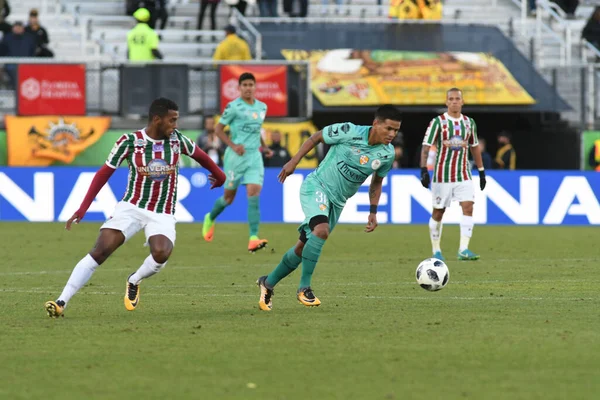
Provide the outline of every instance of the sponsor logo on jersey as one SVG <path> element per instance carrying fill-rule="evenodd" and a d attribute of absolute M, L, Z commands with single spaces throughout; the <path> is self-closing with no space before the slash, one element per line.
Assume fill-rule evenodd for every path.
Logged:
<path fill-rule="evenodd" d="M 379 169 L 381 165 L 381 161 L 377 159 L 372 161 L 371 166 L 372 169 L 375 170 Z"/>
<path fill-rule="evenodd" d="M 145 139 L 136 139 L 134 143 L 134 146 L 142 147 L 146 145 L 146 143 Z"/>
<path fill-rule="evenodd" d="M 359 162 L 361 165 L 365 165 L 369 160 L 369 157 L 365 155 L 361 155 L 363 156 L 360 156 Z"/>
<path fill-rule="evenodd" d="M 324 204 L 320 204 L 319 207 L 319 208 L 321 211 L 325 211 L 327 208 L 328 207 Z"/>
<path fill-rule="evenodd" d="M 454 135 L 448 140 L 444 140 L 442 144 L 446 147 L 448 147 L 452 150 L 457 151 L 463 149 L 467 147 L 467 141 L 462 138 L 462 136 L 458 135 Z"/>
<path fill-rule="evenodd" d="M 145 166 L 137 167 L 137 170 L 141 175 L 150 177 L 154 181 L 161 182 L 165 180 L 168 176 L 175 173 L 176 169 L 176 165 L 168 165 L 167 162 L 161 159 L 154 159 Z"/>
<path fill-rule="evenodd" d="M 163 152 L 164 150 L 164 145 L 161 143 L 160 143 L 153 144 L 153 148 L 152 146 L 153 152 Z"/>
<path fill-rule="evenodd" d="M 266 112 L 262 111 L 264 112 L 260 112 L 260 115 L 261 119 L 265 119 L 266 115 Z"/>
<path fill-rule="evenodd" d="M 362 184 L 367 179 L 368 175 L 364 174 L 359 170 L 349 165 L 345 161 L 341 161 L 337 163 L 338 170 L 344 178 L 350 182 Z"/>

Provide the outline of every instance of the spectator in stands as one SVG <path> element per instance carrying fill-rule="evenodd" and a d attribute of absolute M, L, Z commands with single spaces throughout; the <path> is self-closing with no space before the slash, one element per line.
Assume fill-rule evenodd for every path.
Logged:
<path fill-rule="evenodd" d="M 537 7 L 536 0 L 528 0 L 528 12 L 530 16 L 536 16 L 536 9 Z"/>
<path fill-rule="evenodd" d="M 5 33 L 3 34 L 10 33 L 12 30 L 12 26 L 4 20 L 7 18 L 11 11 L 8 0 L 0 0 L 0 32 Z"/>
<path fill-rule="evenodd" d="M 36 38 L 32 35 L 26 32 L 23 23 L 17 20 L 12 27 L 12 32 L 5 34 L 0 45 L 0 56 L 5 57 L 34 57 L 36 50 Z M 16 88 L 17 78 L 17 64 L 5 64 L 4 69 L 10 79 L 12 85 Z"/>
<path fill-rule="evenodd" d="M 482 157 L 483 165 L 484 168 L 488 170 L 493 168 L 493 161 L 491 155 L 486 150 L 486 141 L 484 138 L 480 137 L 478 139 Z M 472 169 L 476 169 L 476 165 L 472 159 L 470 160 Z"/>
<path fill-rule="evenodd" d="M 272 156 L 268 158 L 266 157 L 263 151 L 263 159 L 265 167 L 283 167 L 287 162 L 291 160 L 291 156 L 287 148 L 281 144 L 281 133 L 277 130 L 273 130 L 270 135 L 272 144 L 268 146 L 273 152 Z"/>
<path fill-rule="evenodd" d="M 258 0 L 260 16 L 263 17 L 278 17 L 277 4 L 277 0 Z"/>
<path fill-rule="evenodd" d="M 588 155 L 588 163 L 591 168 L 598 172 L 600 172 L 600 139 L 596 139 L 595 142 Z"/>
<path fill-rule="evenodd" d="M 391 143 L 394 147 L 395 154 L 393 163 L 392 168 L 401 168 L 405 165 L 404 158 L 404 140 L 402 131 L 398 133 Z"/>
<path fill-rule="evenodd" d="M 246 9 L 249 3 L 245 0 L 225 0 L 225 1 L 230 7 L 235 8 L 243 15 L 245 15 Z"/>
<path fill-rule="evenodd" d="M 36 45 L 37 43 L 36 56 L 39 57 L 53 57 L 54 53 L 48 48 L 49 41 L 49 37 L 46 29 L 39 24 L 38 13 L 38 9 L 31 9 L 29 15 L 28 25 L 24 30 L 36 37 Z"/>
<path fill-rule="evenodd" d="M 149 11 L 144 8 L 139 8 L 133 15 L 137 22 L 136 26 L 127 33 L 127 43 L 128 49 L 127 56 L 130 61 L 151 61 L 155 59 L 161 59 L 164 57 L 158 49 L 159 39 L 155 31 L 148 25 L 151 15 Z"/>
<path fill-rule="evenodd" d="M 582 32 L 582 38 L 589 42 L 598 49 L 600 49 L 600 6 L 595 8 L 595 9 L 587 23 L 584 28 Z"/>
<path fill-rule="evenodd" d="M 417 4 L 419 8 L 422 19 L 429 20 L 442 20 L 442 5 L 441 0 L 417 0 Z"/>
<path fill-rule="evenodd" d="M 216 30 L 216 13 L 217 7 L 220 1 L 221 0 L 201 0 L 201 2 L 199 10 L 197 26 L 197 30 L 202 30 L 203 21 L 206 10 L 210 5 L 210 14 L 211 30 Z"/>
<path fill-rule="evenodd" d="M 166 0 L 157 0 L 154 2 L 154 6 L 152 10 L 150 10 L 150 20 L 148 24 L 152 29 L 156 29 L 156 23 L 159 18 L 161 21 L 160 30 L 164 30 L 166 27 L 168 16 Z"/>
<path fill-rule="evenodd" d="M 496 168 L 501 169 L 512 170 L 516 170 L 516 153 L 514 149 L 511 144 L 511 136 L 509 132 L 503 131 L 498 135 L 497 141 L 498 139 L 499 148 L 496 154 L 495 163 Z"/>
<path fill-rule="evenodd" d="M 218 166 L 223 167 L 223 158 L 226 146 L 217 136 L 215 130 L 215 121 L 214 117 L 208 116 L 204 118 L 204 128 L 200 135 L 197 138 L 196 142 L 197 146 L 207 154 Z"/>
<path fill-rule="evenodd" d="M 553 2 L 557 4 L 567 15 L 568 19 L 574 18 L 575 11 L 579 4 L 579 0 L 553 0 Z"/>
<path fill-rule="evenodd" d="M 236 35 L 236 30 L 234 26 L 228 25 L 225 29 L 226 36 L 220 44 L 217 47 L 213 56 L 213 60 L 220 60 L 239 61 L 250 60 L 252 59 L 249 47 L 246 41 Z"/>

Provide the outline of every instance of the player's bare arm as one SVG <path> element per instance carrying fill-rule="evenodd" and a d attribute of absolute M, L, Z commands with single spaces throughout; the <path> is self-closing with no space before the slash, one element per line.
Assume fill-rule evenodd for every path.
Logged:
<path fill-rule="evenodd" d="M 369 189 L 370 211 L 368 218 L 368 222 L 366 227 L 365 232 L 369 233 L 373 231 L 377 228 L 378 224 L 376 216 L 377 209 L 382 191 L 382 186 L 383 178 L 374 173 L 372 177 L 371 183 Z"/>
<path fill-rule="evenodd" d="M 269 148 L 264 140 L 264 139 L 261 135 L 260 141 L 261 139 L 261 144 L 262 152 L 266 158 L 271 158 L 274 154 L 274 152 Z"/>
<path fill-rule="evenodd" d="M 70 231 L 73 221 L 76 225 L 82 220 L 90 205 L 102 188 L 113 174 L 115 170 L 107 165 L 104 165 L 97 171 L 83 200 L 80 207 L 66 223 L 65 229 Z"/>
<path fill-rule="evenodd" d="M 431 146 L 429 145 L 423 144 L 422 147 L 420 160 L 421 176 L 421 181 L 422 185 L 426 188 L 428 188 L 430 183 L 430 178 L 429 174 L 427 170 L 427 161 L 429 150 Z"/>
<path fill-rule="evenodd" d="M 323 136 L 322 131 L 319 131 L 309 137 L 309 139 L 304 142 L 299 150 L 292 158 L 289 162 L 284 165 L 281 171 L 278 176 L 278 179 L 280 183 L 284 182 L 286 178 L 294 172 L 300 160 L 320 143 L 323 142 Z"/>
<path fill-rule="evenodd" d="M 221 140 L 228 146 L 232 148 L 236 154 L 240 155 L 244 155 L 245 150 L 243 145 L 237 145 L 231 141 L 231 140 L 228 135 L 225 134 L 225 127 L 222 123 L 218 123 L 215 128 L 215 132 L 217 136 Z"/>
<path fill-rule="evenodd" d="M 472 155 L 479 172 L 480 182 L 480 190 L 484 190 L 486 183 L 485 171 L 483 165 L 482 157 L 481 153 L 481 149 L 479 145 L 475 145 L 477 146 L 471 146 L 471 153 Z"/>

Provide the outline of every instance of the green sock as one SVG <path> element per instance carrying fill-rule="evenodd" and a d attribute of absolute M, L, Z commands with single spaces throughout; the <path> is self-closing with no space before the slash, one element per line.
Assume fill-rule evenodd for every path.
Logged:
<path fill-rule="evenodd" d="M 216 200 L 210 213 L 210 217 L 213 222 L 223 211 L 228 205 L 223 196 Z"/>
<path fill-rule="evenodd" d="M 260 217 L 259 196 L 252 196 L 248 198 L 248 217 L 249 229 L 250 237 L 258 236 Z"/>
<path fill-rule="evenodd" d="M 267 286 L 271 288 L 275 286 L 277 283 L 290 274 L 299 266 L 302 261 L 301 257 L 297 256 L 294 250 L 296 246 L 294 246 L 285 253 L 281 261 L 273 271 L 267 276 L 266 281 Z"/>
<path fill-rule="evenodd" d="M 305 245 L 302 254 L 302 274 L 299 286 L 299 289 L 310 287 L 312 276 L 322 250 L 325 240 L 313 235 L 311 235 Z"/>

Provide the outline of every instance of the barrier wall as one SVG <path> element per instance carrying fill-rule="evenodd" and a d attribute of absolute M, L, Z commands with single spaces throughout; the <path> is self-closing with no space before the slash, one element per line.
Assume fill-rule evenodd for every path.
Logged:
<path fill-rule="evenodd" d="M 475 222 L 479 224 L 566 225 L 600 225 L 600 174 L 592 172 L 550 171 L 490 171 L 485 192 L 476 189 Z M 0 167 L 0 221 L 66 221 L 79 206 L 95 173 L 96 168 L 59 167 L 37 168 L 12 168 Z M 430 213 L 431 193 L 420 185 L 417 170 L 394 170 L 384 181 L 384 190 L 380 202 L 379 223 L 427 223 Z M 261 199 L 262 221 L 297 223 L 303 219 L 298 194 L 301 183 L 310 170 L 299 170 L 282 185 L 277 182 L 278 169 L 268 169 L 265 174 L 265 183 Z M 215 199 L 222 195 L 223 189 L 209 190 L 205 170 L 185 168 L 181 170 L 178 188 L 178 200 L 176 216 L 179 222 L 201 221 L 205 213 L 209 211 Z M 127 179 L 127 168 L 119 168 L 92 204 L 84 221 L 102 221 L 109 217 L 115 205 L 124 193 Z M 348 202 L 340 223 L 365 223 L 368 215 L 368 189 L 367 184 Z M 237 199 L 218 219 L 223 222 L 243 222 L 247 219 L 245 194 L 242 188 Z M 459 223 L 460 209 L 455 203 L 446 213 L 445 223 Z M 478 179 L 473 182 L 478 188 Z"/>

